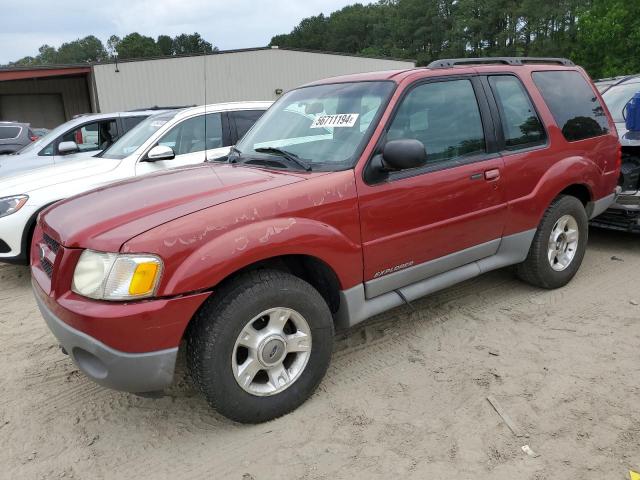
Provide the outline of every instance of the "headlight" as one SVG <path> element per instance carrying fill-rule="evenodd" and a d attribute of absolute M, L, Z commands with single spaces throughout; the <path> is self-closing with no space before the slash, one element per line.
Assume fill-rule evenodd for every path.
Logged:
<path fill-rule="evenodd" d="M 0 198 L 0 217 L 8 216 L 18 211 L 26 203 L 28 199 L 28 195 L 18 195 L 14 196 Z"/>
<path fill-rule="evenodd" d="M 157 256 L 146 254 L 125 254 L 107 253 L 85 250 L 81 255 L 75 268 L 71 290 L 78 294 L 89 298 L 105 300 L 133 300 L 149 297 L 155 294 L 162 272 L 162 262 Z"/>

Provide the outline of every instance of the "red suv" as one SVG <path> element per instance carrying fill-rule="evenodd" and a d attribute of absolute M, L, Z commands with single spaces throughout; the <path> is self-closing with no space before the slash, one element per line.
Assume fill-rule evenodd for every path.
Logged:
<path fill-rule="evenodd" d="M 41 214 L 35 231 L 31 262 L 35 295 L 45 320 L 66 352 L 86 375 L 104 386 L 131 392 L 159 391 L 171 383 L 178 349 L 184 345 L 191 375 L 214 409 L 239 422 L 262 422 L 294 410 L 314 391 L 324 375 L 331 358 L 334 328 L 349 327 L 384 311 L 491 270 L 512 265 L 521 279 L 543 288 L 561 288 L 576 274 L 586 250 L 589 220 L 612 204 L 621 155 L 615 128 L 598 92 L 582 69 L 563 59 L 498 58 L 437 61 L 425 68 L 354 75 L 320 81 L 288 92 L 262 117 L 224 161 L 166 171 L 103 188 L 58 203 Z"/>

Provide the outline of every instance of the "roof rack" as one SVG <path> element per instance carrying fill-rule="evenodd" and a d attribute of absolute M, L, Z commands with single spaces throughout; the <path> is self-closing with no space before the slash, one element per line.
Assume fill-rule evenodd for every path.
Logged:
<path fill-rule="evenodd" d="M 426 68 L 433 69 L 451 68 L 455 66 L 466 65 L 501 64 L 503 65 L 520 66 L 527 64 L 554 64 L 568 66 L 576 66 L 572 61 L 564 58 L 540 57 L 481 57 L 477 58 L 469 58 L 443 59 L 437 60 L 430 63 Z"/>
<path fill-rule="evenodd" d="M 189 108 L 197 106 L 198 105 L 192 104 L 194 105 L 174 106 L 155 106 L 147 108 L 140 108 L 136 109 L 128 110 L 128 112 L 151 111 L 160 110 L 171 110 Z"/>

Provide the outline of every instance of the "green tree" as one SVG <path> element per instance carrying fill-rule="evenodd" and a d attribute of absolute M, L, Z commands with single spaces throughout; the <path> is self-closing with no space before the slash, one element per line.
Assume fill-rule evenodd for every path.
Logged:
<path fill-rule="evenodd" d="M 85 63 L 95 62 L 103 60 L 107 58 L 107 54 L 103 44 L 99 39 L 92 35 L 84 38 L 62 44 L 58 49 L 55 62 L 62 64 Z"/>
<path fill-rule="evenodd" d="M 581 64 L 595 77 L 613 76 L 623 74 L 640 73 L 640 7 L 640 2 L 624 0 L 594 0 L 593 5 L 580 15 L 578 24 L 577 41 L 575 45 L 575 58 Z"/>
<path fill-rule="evenodd" d="M 37 57 L 39 62 L 43 64 L 53 64 L 58 63 L 57 49 L 46 44 L 39 47 L 39 53 Z"/>
<path fill-rule="evenodd" d="M 128 59 L 147 58 L 160 56 L 162 53 L 156 42 L 153 38 L 134 32 L 125 36 L 117 45 L 117 52 L 120 59 Z"/>
<path fill-rule="evenodd" d="M 159 35 L 156 42 L 160 50 L 161 54 L 165 56 L 169 56 L 174 54 L 173 40 L 170 36 L 166 35 Z"/>
<path fill-rule="evenodd" d="M 176 36 L 173 40 L 173 44 L 172 53 L 178 55 L 183 55 L 205 53 L 211 53 L 218 50 L 217 47 L 213 47 L 212 44 L 202 38 L 199 33 L 196 32 L 192 34 L 183 34 Z"/>

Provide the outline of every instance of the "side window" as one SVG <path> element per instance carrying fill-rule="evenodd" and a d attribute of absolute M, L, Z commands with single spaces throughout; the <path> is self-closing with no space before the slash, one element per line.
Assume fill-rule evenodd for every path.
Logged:
<path fill-rule="evenodd" d="M 48 145 L 42 150 L 40 151 L 38 155 L 41 156 L 50 156 L 54 155 L 54 147 L 55 141 Z"/>
<path fill-rule="evenodd" d="M 105 149 L 112 144 L 118 139 L 118 134 L 115 120 L 106 120 L 108 121 L 95 122 L 84 125 L 63 135 L 60 142 L 72 141 L 77 144 L 80 152 L 85 152 Z"/>
<path fill-rule="evenodd" d="M 544 143 L 546 138 L 544 129 L 524 88 L 519 79 L 513 76 L 490 76 L 489 81 L 499 110 L 506 147 L 510 149 L 526 148 Z"/>
<path fill-rule="evenodd" d="M 146 116 L 132 116 L 130 117 L 122 117 L 122 120 L 125 133 L 127 132 L 137 125 L 143 120 L 147 118 Z"/>
<path fill-rule="evenodd" d="M 19 137 L 22 131 L 22 127 L 4 126 L 0 127 L 0 140 L 15 139 Z"/>
<path fill-rule="evenodd" d="M 173 148 L 176 155 L 182 155 L 192 153 L 200 152 L 205 150 L 205 115 L 201 115 L 185 120 L 171 129 L 168 133 L 163 136 L 158 143 Z M 221 113 L 214 113 L 206 115 L 206 149 L 218 148 L 223 146 Z"/>
<path fill-rule="evenodd" d="M 229 145 L 224 145 L 222 123 L 221 113 L 206 114 L 206 150 L 219 148 Z"/>
<path fill-rule="evenodd" d="M 261 110 L 256 111 L 254 110 L 245 110 L 241 111 L 230 112 L 229 114 L 235 122 L 238 140 L 242 138 L 253 125 L 265 112 Z"/>
<path fill-rule="evenodd" d="M 545 71 L 533 73 L 533 80 L 541 93 L 564 137 L 569 141 L 575 141 L 606 134 L 609 130 L 609 123 L 603 108 L 592 88 L 578 71 Z"/>
<path fill-rule="evenodd" d="M 407 138 L 420 140 L 426 147 L 428 164 L 440 162 L 459 157 L 486 152 L 486 143 L 478 103 L 470 80 L 464 79 L 423 84 L 416 87 L 404 98 L 389 129 L 387 136 L 388 140 Z"/>

